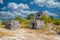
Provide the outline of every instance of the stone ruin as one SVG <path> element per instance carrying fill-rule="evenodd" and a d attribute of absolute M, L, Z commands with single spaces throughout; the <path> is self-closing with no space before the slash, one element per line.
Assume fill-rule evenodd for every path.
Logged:
<path fill-rule="evenodd" d="M 12 29 L 17 29 L 15 28 L 19 27 L 19 21 L 13 20 L 9 20 L 5 22 L 5 28 Z"/>
<path fill-rule="evenodd" d="M 40 20 L 40 16 L 43 15 L 43 12 L 40 12 L 36 13 L 36 18 L 35 18 L 29 22 L 29 28 L 36 29 L 40 29 L 40 28 L 45 26 L 44 21 L 42 21 Z"/>
<path fill-rule="evenodd" d="M 36 19 L 39 20 L 40 20 L 40 16 L 43 15 L 43 12 L 37 12 L 36 15 Z"/>
<path fill-rule="evenodd" d="M 40 17 L 43 15 L 47 16 L 47 13 L 45 12 L 37 12 L 36 15 L 36 20 L 40 20 Z"/>
<path fill-rule="evenodd" d="M 33 20 L 31 20 L 29 24 L 29 28 L 34 29 L 36 29 L 37 26 L 37 22 Z"/>
<path fill-rule="evenodd" d="M 36 20 L 37 24 L 37 27 L 39 27 L 40 30 L 40 28 L 45 26 L 44 21 L 38 20 Z"/>
<path fill-rule="evenodd" d="M 39 20 L 31 20 L 29 24 L 29 28 L 34 29 L 39 29 L 44 26 L 44 22 Z"/>

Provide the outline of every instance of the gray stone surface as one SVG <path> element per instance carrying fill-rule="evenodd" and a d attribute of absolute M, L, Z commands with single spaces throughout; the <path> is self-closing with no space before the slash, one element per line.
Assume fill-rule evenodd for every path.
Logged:
<path fill-rule="evenodd" d="M 14 29 L 18 27 L 19 27 L 19 22 L 15 20 L 9 20 L 5 22 L 5 27 L 9 29 Z"/>
<path fill-rule="evenodd" d="M 29 24 L 29 28 L 36 29 L 41 29 L 39 28 L 44 26 L 44 22 L 39 20 L 31 20 Z"/>
<path fill-rule="evenodd" d="M 29 23 L 29 28 L 36 29 L 37 25 L 37 22 L 33 20 L 32 19 Z"/>
<path fill-rule="evenodd" d="M 44 15 L 43 14 L 43 12 L 39 12 L 37 13 L 36 14 L 36 19 L 39 20 L 40 20 L 40 16 Z"/>
<path fill-rule="evenodd" d="M 36 20 L 37 24 L 37 29 L 41 29 L 40 28 L 45 26 L 44 21 Z"/>

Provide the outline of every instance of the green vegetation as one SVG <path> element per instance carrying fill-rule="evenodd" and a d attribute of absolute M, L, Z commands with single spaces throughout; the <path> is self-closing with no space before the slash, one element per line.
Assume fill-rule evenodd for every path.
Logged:
<path fill-rule="evenodd" d="M 43 14 L 40 18 L 41 21 L 42 19 L 45 23 L 46 25 L 48 23 L 48 19 L 47 21 L 48 17 L 44 15 Z"/>
<path fill-rule="evenodd" d="M 48 31 L 48 29 L 45 25 L 44 27 L 41 27 L 40 30 L 44 31 Z"/>
<path fill-rule="evenodd" d="M 19 21 L 19 22 L 21 26 L 19 27 L 24 28 L 28 28 L 29 20 L 18 17 L 16 17 L 15 20 Z"/>
<path fill-rule="evenodd" d="M 21 17 L 17 17 L 14 19 L 20 22 L 18 23 L 23 23 L 28 24 L 29 20 L 20 18 Z"/>
<path fill-rule="evenodd" d="M 5 25 L 5 22 L 1 22 L 2 25 Z"/>
<path fill-rule="evenodd" d="M 34 19 L 34 14 L 32 13 L 28 15 L 27 19 L 32 20 L 30 19 Z"/>
<path fill-rule="evenodd" d="M 21 18 L 18 16 L 14 19 L 17 20 L 19 21 Z"/>
<path fill-rule="evenodd" d="M 56 20 L 54 22 L 55 25 L 60 25 L 60 19 Z"/>
<path fill-rule="evenodd" d="M 51 15 L 48 19 L 48 23 L 53 23 L 54 19 L 53 15 L 52 17 Z"/>
<path fill-rule="evenodd" d="M 43 21 L 47 20 L 47 16 L 43 15 L 40 17 L 40 20 L 45 20 Z"/>
<path fill-rule="evenodd" d="M 55 21 L 53 16 L 48 17 L 44 15 L 43 14 L 40 18 L 40 20 L 42 20 L 46 23 L 44 24 L 51 23 L 52 23 L 56 25 L 60 25 L 60 19 L 56 20 Z"/>

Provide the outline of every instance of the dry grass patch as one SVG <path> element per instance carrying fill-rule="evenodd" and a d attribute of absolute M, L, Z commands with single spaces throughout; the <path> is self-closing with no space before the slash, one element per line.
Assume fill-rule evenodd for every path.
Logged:
<path fill-rule="evenodd" d="M 0 25 L 0 28 L 5 27 L 5 25 Z"/>
<path fill-rule="evenodd" d="M 7 36 L 13 36 L 14 33 L 12 32 L 4 32 L 0 31 L 0 37 Z"/>
<path fill-rule="evenodd" d="M 28 24 L 20 24 L 20 28 L 28 28 Z"/>
<path fill-rule="evenodd" d="M 51 35 L 55 36 L 57 34 L 51 31 L 45 30 L 47 31 L 41 30 L 36 30 L 36 33 L 39 34 Z"/>

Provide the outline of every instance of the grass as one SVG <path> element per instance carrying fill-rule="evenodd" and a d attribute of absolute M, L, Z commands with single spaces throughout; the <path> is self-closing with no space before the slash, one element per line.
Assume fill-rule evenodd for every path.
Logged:
<path fill-rule="evenodd" d="M 28 24 L 20 24 L 20 28 L 28 28 Z"/>
<path fill-rule="evenodd" d="M 11 32 L 4 32 L 0 31 L 0 37 L 7 36 L 11 36 L 15 33 Z"/>
<path fill-rule="evenodd" d="M 21 20 L 20 21 L 20 28 L 28 28 L 29 22 L 29 20 L 23 19 Z"/>
<path fill-rule="evenodd" d="M 55 25 L 53 28 L 54 31 L 60 32 L 60 25 Z"/>

